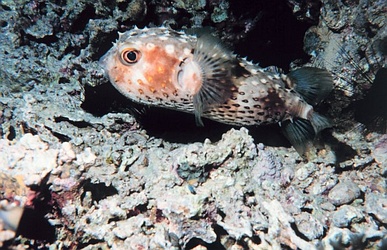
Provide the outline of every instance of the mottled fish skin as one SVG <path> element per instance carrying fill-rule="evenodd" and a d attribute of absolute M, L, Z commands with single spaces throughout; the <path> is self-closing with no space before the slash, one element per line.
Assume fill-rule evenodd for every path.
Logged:
<path fill-rule="evenodd" d="M 293 117 L 298 117 L 306 119 L 308 114 L 313 108 L 294 93 L 289 90 L 284 88 L 284 82 L 279 74 L 264 71 L 263 69 L 256 66 L 250 76 L 242 76 L 235 79 L 237 88 L 232 97 L 224 104 L 204 112 L 203 116 L 220 122 L 232 125 L 244 126 L 259 125 L 263 125 L 280 122 Z"/>
<path fill-rule="evenodd" d="M 223 123 L 241 126 L 257 125 L 281 122 L 298 118 L 309 120 L 316 133 L 328 126 L 326 121 L 320 116 L 315 115 L 312 105 L 308 104 L 301 94 L 297 93 L 296 81 L 285 75 L 262 68 L 257 65 L 240 58 L 225 49 L 221 49 L 211 53 L 214 43 L 210 43 L 210 48 L 206 48 L 206 40 L 202 41 L 194 35 L 190 35 L 163 27 L 154 28 L 134 29 L 119 35 L 119 39 L 109 51 L 101 58 L 100 62 L 113 85 L 124 95 L 134 101 L 145 104 L 168 108 L 194 114 L 197 108 L 194 104 L 196 95 L 206 86 L 205 75 L 211 75 L 212 65 L 219 61 L 225 66 L 216 66 L 213 71 L 226 71 L 230 74 L 222 77 L 230 79 L 231 85 L 221 78 L 213 80 L 211 84 L 218 79 L 222 88 L 228 88 L 230 94 L 223 100 L 218 98 L 219 102 L 209 102 L 198 115 Z M 204 57 L 208 59 L 205 53 L 209 52 L 209 58 L 214 60 L 204 66 L 195 54 L 199 51 L 203 52 Z M 133 63 L 126 63 L 122 57 L 128 49 L 137 53 L 126 60 L 134 59 Z M 318 69 L 310 70 L 325 78 L 329 85 L 330 75 L 325 71 Z M 318 94 L 319 88 L 314 86 L 309 89 L 306 84 L 306 89 L 297 92 L 308 91 L 312 92 L 311 97 Z M 324 98 L 333 86 L 328 86 L 323 91 Z M 304 75 L 309 73 L 307 69 L 298 74 Z M 298 129 L 290 130 L 297 133 Z M 313 79 L 313 75 L 306 79 Z M 294 79 L 298 77 L 295 72 Z M 206 97 L 204 92 L 202 99 Z M 215 93 L 210 91 L 209 95 Z"/>

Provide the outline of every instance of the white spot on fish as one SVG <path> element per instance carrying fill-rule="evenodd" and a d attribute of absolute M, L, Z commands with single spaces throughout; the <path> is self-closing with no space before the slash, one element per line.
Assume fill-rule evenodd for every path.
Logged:
<path fill-rule="evenodd" d="M 151 50 L 155 48 L 155 45 L 152 43 L 147 43 L 147 45 L 146 46 L 148 50 Z"/>
<path fill-rule="evenodd" d="M 175 47 L 171 44 L 167 44 L 165 47 L 166 52 L 169 54 L 173 54 L 175 51 Z"/>
<path fill-rule="evenodd" d="M 260 78 L 261 83 L 266 84 L 268 81 L 264 78 Z"/>
<path fill-rule="evenodd" d="M 186 54 L 187 56 L 191 54 L 191 50 L 188 48 L 184 48 L 183 52 L 185 56 Z"/>

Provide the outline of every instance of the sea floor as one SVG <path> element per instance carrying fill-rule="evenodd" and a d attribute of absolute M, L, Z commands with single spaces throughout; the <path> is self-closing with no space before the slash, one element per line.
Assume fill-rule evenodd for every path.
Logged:
<path fill-rule="evenodd" d="M 260 27 L 262 21 L 270 20 L 270 11 L 258 4 L 254 8 L 263 8 L 262 20 L 240 15 L 233 1 L 159 1 L 119 1 L 108 6 L 104 2 L 22 1 L 1 1 L 0 7 L 0 248 L 11 249 L 381 249 L 387 248 L 387 134 L 356 118 L 358 102 L 366 96 L 379 69 L 386 66 L 384 46 L 387 38 L 386 4 L 382 1 L 322 1 L 321 6 L 300 4 L 286 0 L 290 13 L 301 22 L 311 24 L 305 35 L 303 49 L 311 57 L 302 65 L 326 67 L 335 78 L 335 89 L 325 102 L 316 109 L 331 118 L 334 126 L 322 133 L 315 149 L 308 159 L 302 158 L 286 141 L 276 126 L 265 128 L 230 127 L 206 120 L 207 128 L 197 128 L 191 116 L 135 106 L 112 88 L 98 64 L 98 60 L 109 48 L 117 33 L 136 25 L 158 25 L 162 22 L 180 27 L 196 24 L 212 25 L 226 42 L 247 37 L 258 30 L 241 30 L 234 27 Z M 301 63 L 295 60 L 294 67 Z"/>

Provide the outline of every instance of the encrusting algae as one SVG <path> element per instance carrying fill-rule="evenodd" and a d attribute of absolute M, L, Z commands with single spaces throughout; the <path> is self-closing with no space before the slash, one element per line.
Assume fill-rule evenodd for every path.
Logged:
<path fill-rule="evenodd" d="M 118 40 L 110 50 L 99 60 L 113 85 L 125 96 L 138 103 L 162 107 L 195 114 L 197 124 L 203 125 L 201 117 L 232 125 L 245 126 L 280 123 L 285 135 L 297 150 L 303 154 L 308 143 L 322 130 L 330 126 L 328 119 L 320 115 L 313 110 L 313 106 L 319 103 L 329 94 L 333 87 L 331 76 L 327 71 L 318 68 L 306 67 L 295 70 L 286 75 L 268 69 L 264 69 L 235 55 L 224 46 L 217 39 L 207 32 L 200 30 L 181 32 L 163 27 L 140 29 L 136 28 L 120 34 Z"/>

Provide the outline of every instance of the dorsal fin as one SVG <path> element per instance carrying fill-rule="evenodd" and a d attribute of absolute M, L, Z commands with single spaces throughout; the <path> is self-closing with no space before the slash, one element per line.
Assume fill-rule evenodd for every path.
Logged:
<path fill-rule="evenodd" d="M 322 69 L 311 67 L 304 67 L 290 72 L 287 76 L 287 81 L 291 87 L 293 87 L 295 91 L 301 95 L 305 101 L 313 106 L 318 104 L 325 98 L 326 98 L 333 88 L 333 82 L 331 74 L 327 71 Z"/>

